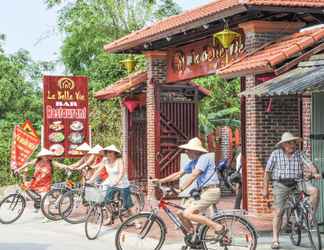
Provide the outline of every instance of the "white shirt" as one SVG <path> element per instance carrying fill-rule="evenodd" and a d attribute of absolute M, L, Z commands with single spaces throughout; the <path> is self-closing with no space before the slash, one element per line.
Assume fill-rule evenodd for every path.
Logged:
<path fill-rule="evenodd" d="M 117 183 L 121 171 L 123 171 L 124 165 L 123 161 L 121 158 L 115 159 L 117 160 L 113 163 L 110 163 L 107 158 L 103 158 L 103 163 L 105 167 L 108 174 L 108 178 L 103 182 L 102 183 L 103 186 L 111 186 Z M 127 172 L 125 172 L 123 176 L 117 185 L 113 187 L 121 188 L 125 188 L 129 187 L 129 182 L 127 174 Z"/>
<path fill-rule="evenodd" d="M 240 152 L 236 159 L 236 171 L 241 170 L 238 172 L 242 173 L 241 162 L 241 152 Z"/>

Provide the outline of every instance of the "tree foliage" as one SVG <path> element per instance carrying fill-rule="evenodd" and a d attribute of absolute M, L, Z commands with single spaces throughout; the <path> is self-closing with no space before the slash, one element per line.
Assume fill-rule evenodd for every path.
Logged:
<path fill-rule="evenodd" d="M 61 51 L 61 58 L 68 72 L 74 75 L 85 75 L 89 77 L 90 81 L 90 117 L 93 134 L 93 141 L 102 145 L 106 145 L 112 143 L 120 145 L 121 131 L 121 116 L 119 100 L 100 102 L 94 98 L 94 93 L 108 85 L 115 82 L 127 74 L 120 64 L 121 60 L 125 59 L 126 55 L 121 55 L 109 54 L 104 51 L 103 46 L 133 31 L 140 29 L 146 25 L 170 15 L 178 14 L 179 8 L 172 0 L 155 1 L 151 0 L 79 0 L 72 3 L 58 0 L 47 0 L 48 7 L 60 6 L 58 27 L 65 37 Z M 138 67 L 145 67 L 142 56 L 136 58 L 141 62 Z"/>
<path fill-rule="evenodd" d="M 16 180 L 11 177 L 9 168 L 10 154 L 10 149 L 12 137 L 12 132 L 15 124 L 20 124 L 24 122 L 26 118 L 30 119 L 39 131 L 42 123 L 42 98 L 40 88 L 40 80 L 44 72 L 53 69 L 53 64 L 46 62 L 36 62 L 32 60 L 30 55 L 26 50 L 21 50 L 16 53 L 11 55 L 7 55 L 0 45 L 0 129 L 0 185 L 5 184 L 12 183 Z"/>

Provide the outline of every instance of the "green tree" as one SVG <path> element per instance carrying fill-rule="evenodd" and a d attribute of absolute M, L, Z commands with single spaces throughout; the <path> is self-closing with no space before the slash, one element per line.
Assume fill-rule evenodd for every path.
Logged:
<path fill-rule="evenodd" d="M 120 144 L 121 127 L 120 106 L 119 100 L 107 102 L 100 102 L 94 98 L 94 93 L 99 90 L 123 77 L 127 74 L 119 62 L 124 59 L 126 55 L 118 55 L 106 53 L 103 48 L 104 45 L 155 21 L 178 13 L 180 9 L 172 0 L 162 0 L 158 1 L 150 0 L 79 0 L 72 3 L 68 3 L 60 0 L 47 0 L 48 7 L 60 6 L 58 27 L 65 37 L 61 51 L 61 57 L 68 73 L 75 75 L 85 75 L 89 77 L 90 81 L 90 117 L 93 134 L 93 142 L 105 145 L 112 143 Z M 138 68 L 145 67 L 142 56 L 137 56 L 138 61 L 140 61 Z"/>
<path fill-rule="evenodd" d="M 44 72 L 53 69 L 53 64 L 46 62 L 36 62 L 31 59 L 30 55 L 27 51 L 21 50 L 16 53 L 11 55 L 7 55 L 0 45 L 0 130 L 0 185 L 12 183 L 16 180 L 11 177 L 9 165 L 10 165 L 10 151 L 13 129 L 15 124 L 20 124 L 24 122 L 26 118 L 30 119 L 38 130 L 39 132 L 42 122 L 42 98 L 40 88 L 40 80 Z M 3 35 L 0 43 L 4 42 Z"/>
<path fill-rule="evenodd" d="M 210 133 L 217 127 L 221 126 L 240 127 L 240 100 L 238 96 L 240 89 L 240 83 L 239 79 L 235 79 L 231 81 L 227 81 L 215 75 L 204 77 L 195 81 L 210 90 L 211 94 L 209 97 L 205 98 L 200 106 L 199 121 L 200 128 L 200 132 L 206 136 Z"/>

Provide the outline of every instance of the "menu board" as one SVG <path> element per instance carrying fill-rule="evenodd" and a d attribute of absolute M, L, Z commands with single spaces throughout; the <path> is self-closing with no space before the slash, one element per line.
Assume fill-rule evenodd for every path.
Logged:
<path fill-rule="evenodd" d="M 85 142 L 89 143 L 89 126 L 88 103 L 88 77 L 43 76 L 43 104 L 44 129 L 43 133 L 44 147 L 55 153 L 57 157 L 66 158 L 73 158 L 82 156 L 82 153 L 76 150 L 79 145 Z"/>

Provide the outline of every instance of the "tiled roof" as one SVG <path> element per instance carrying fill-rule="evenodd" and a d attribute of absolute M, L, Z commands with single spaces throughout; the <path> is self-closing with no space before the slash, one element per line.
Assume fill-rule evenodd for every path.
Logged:
<path fill-rule="evenodd" d="M 245 55 L 226 66 L 218 70 L 216 73 L 217 74 L 224 78 L 230 78 L 245 75 L 252 74 L 257 74 L 269 72 L 273 72 L 275 68 L 278 64 L 282 63 L 293 56 L 307 48 L 308 48 L 314 45 L 320 40 L 324 38 L 324 28 L 318 28 L 316 29 L 310 30 L 293 34 L 280 39 L 267 46 L 264 48 L 249 55 Z"/>
<path fill-rule="evenodd" d="M 308 61 L 300 62 L 298 67 L 279 76 L 256 86 L 248 89 L 240 94 L 242 96 L 267 96 L 282 95 L 297 94 L 301 94 L 305 92 L 316 92 L 324 90 L 324 54 L 319 54 L 311 57 Z"/>
<path fill-rule="evenodd" d="M 147 72 L 145 71 L 140 71 L 132 74 L 125 78 L 121 79 L 115 83 L 106 87 L 106 88 L 95 93 L 95 97 L 98 99 L 111 99 L 120 95 L 137 87 L 147 80 Z"/>
<path fill-rule="evenodd" d="M 95 93 L 95 97 L 98 99 L 103 99 L 101 100 L 110 99 L 117 97 L 138 87 L 142 84 L 148 79 L 147 72 L 145 71 L 140 71 L 132 74 L 125 78 L 121 79 L 115 83 L 106 87 L 106 88 Z M 210 91 L 207 89 L 193 82 L 187 82 L 186 84 L 190 85 L 197 89 L 200 93 L 206 96 L 210 95 Z"/>
<path fill-rule="evenodd" d="M 210 17 L 212 17 L 209 22 L 224 18 L 224 15 L 218 15 L 227 10 L 237 8 L 237 13 L 246 11 L 246 6 L 273 6 L 284 7 L 282 6 L 293 7 L 318 8 L 324 8 L 324 0 L 218 0 L 202 6 L 165 19 L 142 29 L 134 32 L 111 43 L 104 46 L 105 50 L 109 52 L 118 52 L 138 46 L 146 42 L 151 42 L 174 34 L 203 25 L 200 23 L 196 23 L 204 19 Z"/>

